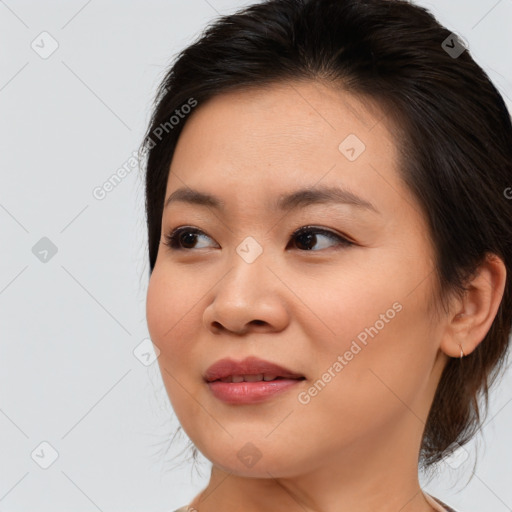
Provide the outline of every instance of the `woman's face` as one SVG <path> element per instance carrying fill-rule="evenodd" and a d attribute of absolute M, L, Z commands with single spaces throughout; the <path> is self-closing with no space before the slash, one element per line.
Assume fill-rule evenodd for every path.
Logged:
<path fill-rule="evenodd" d="M 427 415 L 446 357 L 439 348 L 443 330 L 427 314 L 434 283 L 433 251 L 427 235 L 427 225 L 415 200 L 399 179 L 396 147 L 390 124 L 382 112 L 371 111 L 353 96 L 311 81 L 224 94 L 196 108 L 183 129 L 172 161 L 165 198 L 179 190 L 211 195 L 219 205 L 181 194 L 165 206 L 162 217 L 162 237 L 147 296 L 147 320 L 151 338 L 161 352 L 158 360 L 170 401 L 183 428 L 199 450 L 219 468 L 244 476 L 294 476 L 324 465 L 329 460 L 348 465 L 371 452 L 373 461 L 405 456 L 414 464 Z M 279 379 L 272 384 L 254 382 L 208 383 L 204 378 L 210 366 L 224 358 L 238 362 L 252 356 L 284 367 L 303 379 Z M 186 228 L 174 241 L 174 248 L 164 244 L 166 236 L 179 227 Z"/>

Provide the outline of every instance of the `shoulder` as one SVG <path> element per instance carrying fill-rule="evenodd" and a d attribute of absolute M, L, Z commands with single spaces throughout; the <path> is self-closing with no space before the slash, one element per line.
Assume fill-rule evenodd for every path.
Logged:
<path fill-rule="evenodd" d="M 188 506 L 184 506 L 177 509 L 172 512 L 189 512 L 189 508 Z M 193 509 L 192 509 L 190 510 L 195 510 Z"/>

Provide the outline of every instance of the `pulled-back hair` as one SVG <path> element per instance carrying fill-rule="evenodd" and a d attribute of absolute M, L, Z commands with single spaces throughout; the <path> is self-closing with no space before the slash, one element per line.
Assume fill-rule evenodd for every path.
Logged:
<path fill-rule="evenodd" d="M 440 380 L 423 434 L 419 464 L 425 469 L 440 461 L 471 439 L 483 424 L 482 397 L 487 416 L 489 389 L 503 369 L 509 343 L 512 313 L 512 131 L 510 115 L 502 98 L 486 74 L 474 61 L 458 39 L 425 9 L 400 0 L 267 0 L 231 15 L 220 17 L 205 30 L 198 40 L 180 53 L 159 88 L 151 121 L 141 148 L 146 166 L 146 204 L 150 274 L 154 267 L 159 247 L 163 206 L 170 165 L 179 136 L 194 105 L 201 105 L 214 96 L 231 91 L 294 81 L 319 80 L 379 105 L 393 123 L 395 139 L 400 155 L 399 175 L 415 196 L 429 226 L 428 236 L 434 248 L 437 289 L 436 307 L 445 307 L 450 294 L 463 294 L 470 278 L 489 252 L 498 255 L 506 265 L 507 273 L 504 295 L 490 330 L 474 351 L 462 359 L 450 358 Z"/>

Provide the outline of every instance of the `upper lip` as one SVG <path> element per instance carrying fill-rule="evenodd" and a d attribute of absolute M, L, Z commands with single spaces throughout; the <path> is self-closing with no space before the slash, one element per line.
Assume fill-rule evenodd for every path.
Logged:
<path fill-rule="evenodd" d="M 210 382 L 232 376 L 266 374 L 278 377 L 298 379 L 305 377 L 280 365 L 254 357 L 248 357 L 239 362 L 229 358 L 222 359 L 216 362 L 207 369 L 204 375 L 205 381 Z"/>

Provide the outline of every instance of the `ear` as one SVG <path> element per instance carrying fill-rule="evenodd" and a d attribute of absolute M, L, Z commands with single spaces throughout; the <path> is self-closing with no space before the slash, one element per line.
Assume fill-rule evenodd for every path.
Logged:
<path fill-rule="evenodd" d="M 440 346 L 441 350 L 448 356 L 459 358 L 461 354 L 461 347 L 465 356 L 471 353 L 483 340 L 492 325 L 503 296 L 506 280 L 506 268 L 501 258 L 494 254 L 488 253 L 472 279 L 467 285 L 467 290 L 463 297 L 454 300 Z"/>

